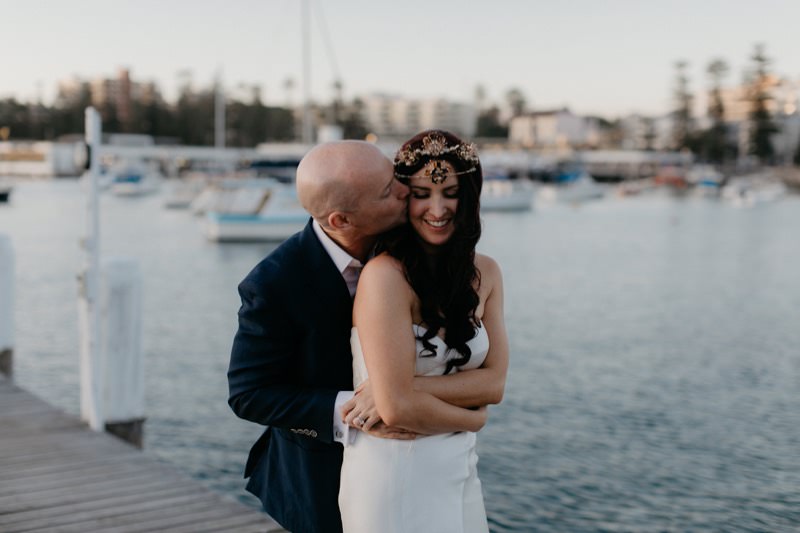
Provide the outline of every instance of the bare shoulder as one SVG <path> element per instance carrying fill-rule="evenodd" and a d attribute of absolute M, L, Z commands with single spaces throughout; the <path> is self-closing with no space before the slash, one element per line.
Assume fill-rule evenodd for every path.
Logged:
<path fill-rule="evenodd" d="M 362 287 L 373 287 L 369 290 L 375 290 L 375 287 L 381 287 L 381 292 L 385 293 L 386 291 L 402 289 L 407 285 L 402 264 L 396 259 L 384 253 L 369 260 L 363 269 L 359 281 L 359 289 Z"/>
<path fill-rule="evenodd" d="M 362 277 L 367 276 L 381 278 L 386 277 L 390 278 L 396 276 L 400 276 L 404 278 L 403 267 L 399 260 L 385 253 L 383 253 L 369 260 L 362 270 Z"/>
<path fill-rule="evenodd" d="M 399 309 L 410 308 L 414 293 L 405 278 L 402 265 L 398 260 L 383 253 L 367 262 L 360 275 L 354 301 L 354 309 L 356 318 L 364 313 L 371 314 L 375 313 L 377 309 L 386 308 Z"/>
<path fill-rule="evenodd" d="M 475 264 L 481 276 L 481 284 L 484 285 L 494 286 L 495 284 L 502 283 L 502 272 L 498 263 L 494 259 L 487 255 L 476 253 L 475 256 Z"/>

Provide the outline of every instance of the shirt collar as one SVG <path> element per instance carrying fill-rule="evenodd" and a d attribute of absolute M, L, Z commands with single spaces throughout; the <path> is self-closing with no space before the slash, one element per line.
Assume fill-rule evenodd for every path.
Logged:
<path fill-rule="evenodd" d="M 347 267 L 351 265 L 358 266 L 363 266 L 359 260 L 354 258 L 345 251 L 329 236 L 325 232 L 316 220 L 312 220 L 312 226 L 323 247 L 331 258 L 340 273 L 344 272 Z"/>

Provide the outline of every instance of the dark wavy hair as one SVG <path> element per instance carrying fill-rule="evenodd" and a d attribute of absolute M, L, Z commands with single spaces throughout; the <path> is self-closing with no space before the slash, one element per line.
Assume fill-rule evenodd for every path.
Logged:
<path fill-rule="evenodd" d="M 475 265 L 475 248 L 481 234 L 480 199 L 483 177 L 480 163 L 462 159 L 456 151 L 435 156 L 421 155 L 410 165 L 399 156 L 405 150 L 421 149 L 425 138 L 431 135 L 439 135 L 445 139 L 447 148 L 465 144 L 458 136 L 444 130 L 427 130 L 416 135 L 403 144 L 394 161 L 395 175 L 408 185 L 408 178 L 434 160 L 449 162 L 458 174 L 458 202 L 454 220 L 454 231 L 451 237 L 432 258 L 420 244 L 420 238 L 410 224 L 406 224 L 385 235 L 379 244 L 379 251 L 385 251 L 402 263 L 406 279 L 420 299 L 422 319 L 427 330 L 419 339 L 425 348 L 422 356 L 434 356 L 437 352 L 431 340 L 444 326 L 446 345 L 461 355 L 448 361 L 445 374 L 449 373 L 453 367 L 467 364 L 472 354 L 467 342 L 475 335 L 475 328 L 481 326 L 474 315 L 480 300 L 476 288 L 480 283 L 480 274 Z"/>

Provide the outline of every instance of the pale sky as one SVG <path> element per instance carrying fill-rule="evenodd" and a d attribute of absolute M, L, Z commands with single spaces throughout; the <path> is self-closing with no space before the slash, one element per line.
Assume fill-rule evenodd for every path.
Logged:
<path fill-rule="evenodd" d="M 333 56 L 345 87 L 345 98 L 377 92 L 419 97 L 444 97 L 458 101 L 473 101 L 477 84 L 485 86 L 489 100 L 501 101 L 509 88 L 518 86 L 534 109 L 568 106 L 575 112 L 613 117 L 633 112 L 661 115 L 670 109 L 675 60 L 689 61 L 690 87 L 696 92 L 708 86 L 705 66 L 714 58 L 724 58 L 731 67 L 728 84 L 739 83 L 756 42 L 764 43 L 776 74 L 800 81 L 800 0 L 610 0 L 493 0 L 312 0 L 312 91 L 316 100 L 329 101 L 336 70 L 329 57 Z M 175 97 L 180 71 L 191 71 L 195 85 L 207 86 L 221 67 L 226 86 L 260 83 L 267 103 L 284 104 L 288 98 L 282 84 L 289 77 L 297 81 L 294 102 L 301 101 L 301 0 L 0 0 L 0 26 L 4 52 L 0 53 L 0 97 L 14 96 L 28 101 L 40 93 L 47 102 L 54 96 L 57 81 L 77 75 L 84 78 L 112 77 L 121 66 L 129 68 L 134 81 L 156 80 L 167 98 Z M 325 46 L 329 38 L 334 54 Z"/>

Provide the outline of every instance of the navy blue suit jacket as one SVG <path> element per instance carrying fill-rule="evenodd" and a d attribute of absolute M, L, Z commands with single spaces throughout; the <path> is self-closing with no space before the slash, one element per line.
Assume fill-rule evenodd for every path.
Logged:
<path fill-rule="evenodd" d="M 295 533 L 312 532 L 341 532 L 341 521 L 337 502 L 343 449 L 333 438 L 332 418 L 337 391 L 352 390 L 352 361 L 349 341 L 352 322 L 352 302 L 345 281 L 318 239 L 310 221 L 304 230 L 288 239 L 255 267 L 238 286 L 242 303 L 239 313 L 239 327 L 234 339 L 228 375 L 230 406 L 239 417 L 268 427 L 252 448 L 245 469 L 248 490 L 260 498 L 266 511 L 284 527 Z"/>

